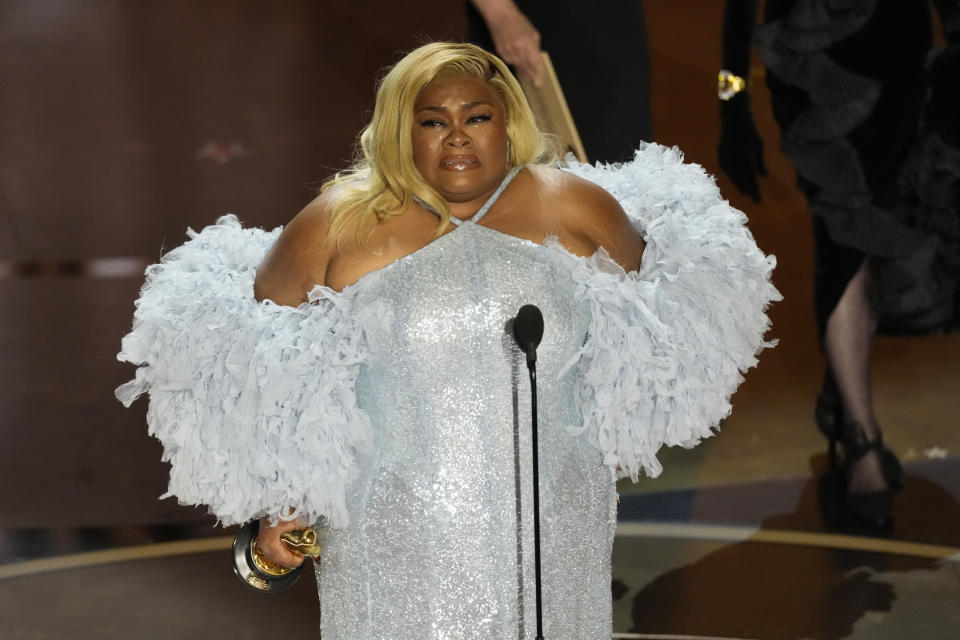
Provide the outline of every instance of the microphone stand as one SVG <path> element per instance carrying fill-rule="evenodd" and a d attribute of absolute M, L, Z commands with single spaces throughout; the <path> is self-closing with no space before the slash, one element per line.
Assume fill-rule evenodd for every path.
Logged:
<path fill-rule="evenodd" d="M 535 591 L 537 622 L 536 640 L 544 640 L 542 628 L 541 564 L 540 531 L 538 431 L 536 369 L 536 349 L 542 339 L 543 331 L 543 318 L 539 309 L 532 305 L 524 305 L 519 311 L 514 322 L 514 336 L 521 350 L 525 351 L 531 386 L 532 447 L 533 500 L 534 512 L 534 545 Z"/>
<path fill-rule="evenodd" d="M 536 640 L 543 640 L 542 621 L 541 572 L 540 525 L 539 486 L 538 442 L 536 367 L 535 356 L 533 362 L 528 361 L 528 365 L 531 387 L 532 439 L 532 453 L 534 485 L 533 499 L 534 511 L 534 553 L 535 575 L 535 593 L 537 616 L 537 631 Z"/>

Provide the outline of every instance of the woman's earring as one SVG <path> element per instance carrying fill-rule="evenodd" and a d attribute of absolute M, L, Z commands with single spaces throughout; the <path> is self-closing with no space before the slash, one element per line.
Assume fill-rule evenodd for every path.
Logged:
<path fill-rule="evenodd" d="M 511 144 L 509 140 L 507 140 L 506 149 L 506 165 L 509 167 L 511 164 Z"/>

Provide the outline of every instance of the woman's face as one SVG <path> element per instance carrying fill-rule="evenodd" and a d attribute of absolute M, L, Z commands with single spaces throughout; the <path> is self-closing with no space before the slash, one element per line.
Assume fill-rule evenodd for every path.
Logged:
<path fill-rule="evenodd" d="M 414 162 L 424 180 L 433 187 L 450 203 L 470 203 L 475 200 L 485 200 L 497 187 L 507 172 L 507 150 L 506 113 L 499 99 L 486 83 L 471 78 L 457 77 L 441 77 L 435 79 L 421 91 L 414 104 L 414 120 L 412 134 L 413 156 Z"/>

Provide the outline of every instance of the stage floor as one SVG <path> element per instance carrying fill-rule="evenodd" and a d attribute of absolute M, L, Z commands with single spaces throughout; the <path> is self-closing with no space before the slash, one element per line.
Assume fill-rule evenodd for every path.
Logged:
<path fill-rule="evenodd" d="M 787 529 L 621 520 L 614 551 L 614 638 L 704 638 L 753 639 L 846 638 L 880 640 L 953 638 L 960 625 L 960 548 L 833 533 L 806 533 Z M 260 637 L 317 638 L 320 614 L 313 578 L 308 574 L 289 591 L 273 596 L 253 592 L 232 575 L 229 547 L 233 539 L 209 528 L 180 531 L 185 539 L 129 546 L 120 541 L 133 539 L 135 530 L 35 532 L 34 550 L 44 535 L 57 538 L 61 549 L 73 543 L 102 549 L 0 565 L 0 637 L 38 639 L 103 639 L 204 638 L 228 640 Z M 142 537 L 171 537 L 176 532 L 142 530 Z M 31 546 L 29 535 L 18 540 L 22 553 Z"/>

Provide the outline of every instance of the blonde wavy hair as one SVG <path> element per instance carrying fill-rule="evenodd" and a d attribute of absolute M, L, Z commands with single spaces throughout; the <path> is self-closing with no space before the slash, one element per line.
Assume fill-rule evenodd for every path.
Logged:
<path fill-rule="evenodd" d="M 414 163 L 411 135 L 414 122 L 414 102 L 423 88 L 439 75 L 470 78 L 485 82 L 502 102 L 507 118 L 506 132 L 509 142 L 509 165 L 516 166 L 553 163 L 556 157 L 546 136 L 539 131 L 533 114 L 519 84 L 504 62 L 494 55 L 472 44 L 437 42 L 424 45 L 410 52 L 392 67 L 378 85 L 373 116 L 358 138 L 353 165 L 347 170 L 337 173 L 321 187 L 321 192 L 336 185 L 340 186 L 330 202 L 330 223 L 327 235 L 329 241 L 337 241 L 350 227 L 355 227 L 357 243 L 366 249 L 369 224 L 374 218 L 381 222 L 405 209 L 416 195 L 438 211 L 441 219 L 436 232 L 440 236 L 451 216 L 446 201 L 421 176 Z"/>

